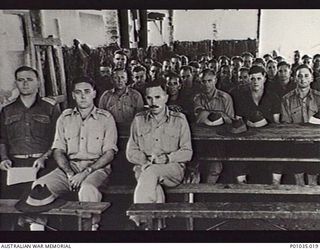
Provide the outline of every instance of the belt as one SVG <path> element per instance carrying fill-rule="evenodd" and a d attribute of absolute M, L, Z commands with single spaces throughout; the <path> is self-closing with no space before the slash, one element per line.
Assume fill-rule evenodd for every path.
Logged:
<path fill-rule="evenodd" d="M 37 153 L 33 154 L 19 155 L 13 155 L 14 158 L 21 159 L 36 158 L 38 158 L 42 156 L 44 154 L 42 153 Z"/>

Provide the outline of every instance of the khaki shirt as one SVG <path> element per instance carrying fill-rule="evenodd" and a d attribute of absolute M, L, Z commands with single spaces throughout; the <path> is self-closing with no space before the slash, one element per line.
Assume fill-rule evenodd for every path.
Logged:
<path fill-rule="evenodd" d="M 167 108 L 164 118 L 158 123 L 149 111 L 144 111 L 137 114 L 134 119 L 131 125 L 130 137 L 127 145 L 126 154 L 128 161 L 137 165 L 142 165 L 147 163 L 147 156 L 167 154 L 170 162 L 173 163 L 184 163 L 191 160 L 192 154 L 191 137 L 189 125 L 184 114 L 172 111 Z"/>
<path fill-rule="evenodd" d="M 92 160 L 100 158 L 105 153 L 110 150 L 118 151 L 117 144 L 117 131 L 114 120 L 111 114 L 107 111 L 94 107 L 94 108 L 88 117 L 84 120 L 82 120 L 81 116 L 77 109 L 77 108 L 65 110 L 58 119 L 57 122 L 55 137 L 52 147 L 52 149 L 60 149 L 65 152 L 70 160 Z"/>
<path fill-rule="evenodd" d="M 282 100 L 281 107 L 281 121 L 288 123 L 304 123 L 308 122 L 309 118 L 315 114 L 319 111 L 320 103 L 320 92 L 315 90 L 311 89 L 306 97 L 302 99 L 300 96 L 298 89 L 294 89 L 284 96 Z"/>
<path fill-rule="evenodd" d="M 112 114 L 116 122 L 120 123 L 127 122 L 132 122 L 133 118 L 134 118 L 135 114 L 143 110 L 143 100 L 141 94 L 136 90 L 127 87 L 125 93 L 120 96 L 115 93 L 115 89 L 109 90 L 103 93 L 100 99 L 99 104 L 99 108 L 107 110 Z"/>
<path fill-rule="evenodd" d="M 203 93 L 200 93 L 195 96 L 193 100 L 194 106 L 194 111 L 197 121 L 197 122 L 201 123 L 205 119 L 206 119 L 209 114 L 213 111 L 217 112 L 221 112 L 223 118 L 229 118 L 229 119 L 234 117 L 234 113 L 233 102 L 231 96 L 227 93 L 223 91 L 216 89 L 212 96 L 210 97 L 209 97 Z"/>

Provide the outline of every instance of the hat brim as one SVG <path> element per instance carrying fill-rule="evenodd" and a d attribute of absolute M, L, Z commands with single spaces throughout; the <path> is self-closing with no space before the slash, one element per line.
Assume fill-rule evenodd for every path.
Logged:
<path fill-rule="evenodd" d="M 266 119 L 262 119 L 262 120 L 255 122 L 253 122 L 249 120 L 247 120 L 247 124 L 249 127 L 258 128 L 262 127 L 267 125 L 268 123 Z"/>
<path fill-rule="evenodd" d="M 318 118 L 316 118 L 312 116 L 311 118 L 310 116 L 309 122 L 310 124 L 319 125 L 320 125 L 320 119 Z"/>
<path fill-rule="evenodd" d="M 243 129 L 243 132 L 239 132 L 240 130 L 233 130 L 231 124 L 226 124 L 226 125 L 222 127 L 217 129 L 216 132 L 218 135 L 230 137 L 237 137 L 242 136 L 246 137 L 247 136 L 251 136 L 256 134 L 256 131 L 253 131 L 246 128 L 246 130 Z M 236 132 L 234 131 L 238 131 Z"/>
<path fill-rule="evenodd" d="M 25 213 L 39 213 L 46 212 L 52 209 L 61 207 L 63 205 L 68 201 L 59 198 L 55 199 L 52 203 L 46 205 L 40 206 L 32 206 L 26 203 L 27 197 L 28 196 L 24 197 L 15 204 L 15 208 L 19 211 Z"/>
<path fill-rule="evenodd" d="M 214 126 L 219 126 L 225 123 L 224 122 L 224 121 L 222 117 L 221 116 L 218 120 L 214 121 L 208 121 L 210 120 L 205 121 L 205 122 L 204 124 L 211 127 Z"/>

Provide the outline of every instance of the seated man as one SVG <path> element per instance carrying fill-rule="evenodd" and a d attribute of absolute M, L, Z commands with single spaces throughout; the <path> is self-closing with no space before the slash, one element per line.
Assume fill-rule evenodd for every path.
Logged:
<path fill-rule="evenodd" d="M 147 71 L 145 67 L 141 65 L 136 65 L 132 70 L 132 79 L 133 83 L 128 86 L 136 90 L 143 96 L 144 96 L 145 92 L 145 88 L 147 84 Z"/>
<path fill-rule="evenodd" d="M 98 188 L 107 181 L 111 172 L 111 168 L 110 164 L 117 150 L 117 132 L 114 119 L 109 112 L 95 107 L 93 101 L 96 95 L 94 88 L 94 83 L 89 77 L 81 77 L 73 81 L 73 90 L 72 95 L 77 105 L 74 109 L 68 109 L 64 111 L 58 119 L 56 129 L 55 138 L 52 146 L 53 154 L 58 166 L 55 170 L 39 179 L 33 183 L 33 187 L 39 184 L 43 185 L 46 184 L 49 190 L 54 194 L 58 196 L 70 190 L 78 192 L 79 201 L 98 202 L 103 198 Z M 94 216 L 92 230 L 96 230 L 98 227 L 99 218 Z"/>
<path fill-rule="evenodd" d="M 233 102 L 231 96 L 227 93 L 220 90 L 216 89 L 216 84 L 217 80 L 216 76 L 214 72 L 208 69 L 206 69 L 200 73 L 200 76 L 202 92 L 196 95 L 193 100 L 194 106 L 194 111 L 197 123 L 204 124 L 209 124 L 209 118 L 208 118 L 211 114 L 216 112 L 220 113 L 225 122 L 230 123 L 232 118 L 234 118 L 234 113 Z M 222 171 L 222 162 L 211 162 L 209 166 L 209 171 L 206 182 L 211 183 L 216 183 Z M 219 150 L 218 148 L 213 150 Z"/>
<path fill-rule="evenodd" d="M 192 156 L 191 137 L 188 123 L 184 115 L 179 112 L 170 111 L 167 106 L 168 96 L 166 91 L 166 87 L 160 84 L 156 81 L 149 84 L 146 89 L 146 100 L 149 106 L 149 110 L 137 114 L 131 125 L 131 129 L 126 151 L 126 155 L 129 162 L 135 164 L 134 170 L 137 181 L 137 185 L 134 192 L 134 203 L 161 203 L 165 202 L 165 197 L 161 185 L 173 187 L 178 185 L 183 181 L 186 162 L 190 161 Z M 137 226 L 144 222 L 142 218 L 132 217 L 131 219 L 135 222 Z"/>
<path fill-rule="evenodd" d="M 292 90 L 282 98 L 281 108 L 282 122 L 287 123 L 307 123 L 311 116 L 315 115 L 320 109 L 320 92 L 310 88 L 310 85 L 313 80 L 312 70 L 307 64 L 303 64 L 297 67 L 295 78 L 297 85 L 296 89 Z M 296 169 L 294 169 L 295 174 L 296 184 L 301 185 L 305 185 L 304 176 L 304 172 L 307 172 L 308 180 L 308 185 L 317 185 L 317 177 L 319 173 L 318 164 L 304 164 L 304 166 L 297 164 Z"/>
<path fill-rule="evenodd" d="M 113 116 L 117 123 L 131 123 L 136 113 L 143 110 L 143 100 L 141 95 L 138 91 L 127 86 L 128 78 L 127 71 L 122 69 L 115 69 L 112 75 L 113 79 L 114 88 L 103 93 L 100 99 L 99 104 L 99 108 L 109 111 Z"/>
<path fill-rule="evenodd" d="M 0 169 L 4 171 L 1 175 L 1 198 L 20 198 L 21 194 L 31 188 L 31 181 L 10 186 L 6 185 L 7 171 L 11 168 L 27 167 L 39 169 L 38 177 L 50 171 L 50 167 L 55 166 L 50 158 L 51 154 L 50 146 L 53 140 L 56 120 L 59 118 L 60 112 L 54 100 L 45 97 L 40 99 L 39 93 L 40 81 L 38 73 L 36 70 L 27 66 L 22 66 L 15 71 L 15 82 L 20 94 L 17 100 L 2 109 L 1 115 L 0 148 L 0 154 L 1 158 Z"/>
<path fill-rule="evenodd" d="M 280 119 L 280 99 L 274 94 L 265 90 L 264 85 L 266 81 L 266 73 L 264 68 L 260 66 L 252 66 L 249 72 L 250 82 L 250 88 L 244 88 L 235 96 L 234 100 L 234 104 L 236 116 L 241 117 L 247 122 L 249 126 L 257 126 L 253 123 L 252 118 L 255 119 L 255 114 L 259 113 L 261 117 L 261 122 L 264 118 L 268 123 L 279 123 Z M 248 170 L 244 167 L 239 164 L 234 167 L 238 183 L 247 183 L 247 178 Z M 277 174 L 273 174 L 273 183 L 280 182 L 280 178 Z"/>

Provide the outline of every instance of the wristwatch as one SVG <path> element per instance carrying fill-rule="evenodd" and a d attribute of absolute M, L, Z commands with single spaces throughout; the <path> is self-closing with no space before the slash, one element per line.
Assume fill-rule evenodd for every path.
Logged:
<path fill-rule="evenodd" d="M 89 174 L 93 172 L 93 169 L 90 167 L 88 167 L 84 170 Z"/>

